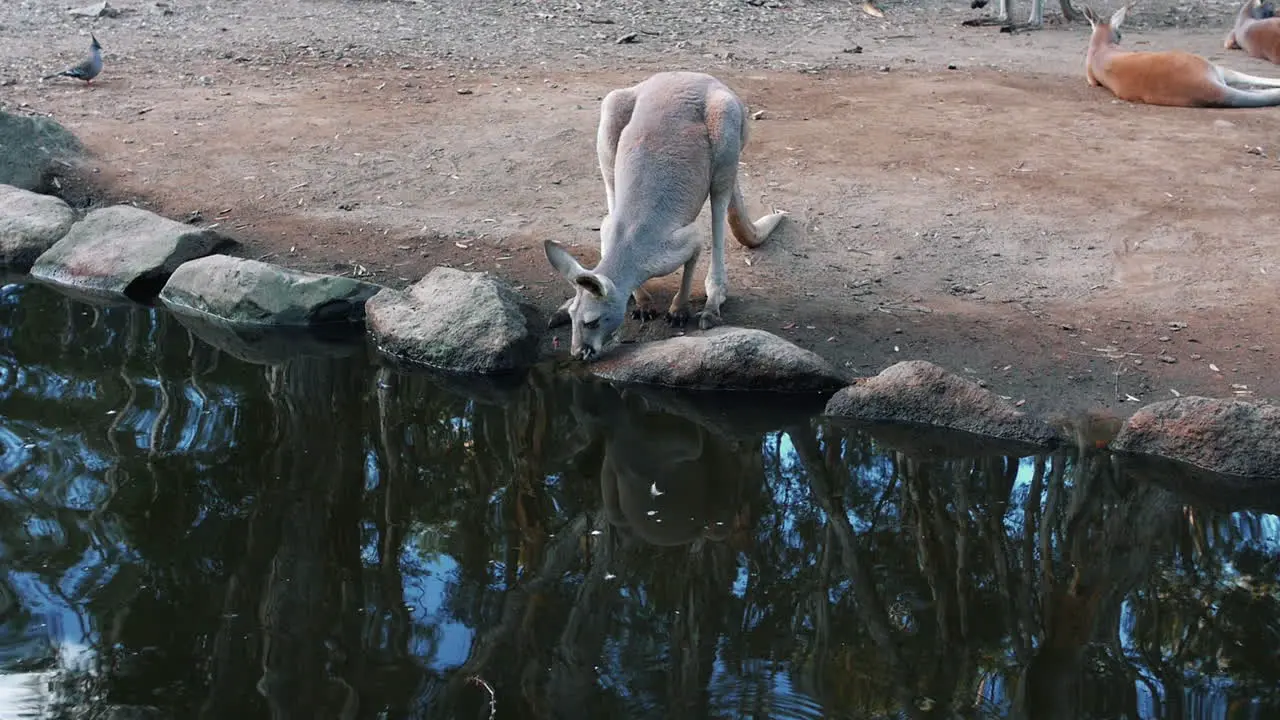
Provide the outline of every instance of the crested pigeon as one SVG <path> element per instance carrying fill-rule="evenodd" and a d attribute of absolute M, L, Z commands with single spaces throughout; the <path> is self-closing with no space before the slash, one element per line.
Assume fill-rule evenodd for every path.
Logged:
<path fill-rule="evenodd" d="M 91 53 L 89 58 L 61 72 L 46 76 L 41 80 L 47 80 L 62 76 L 83 80 L 89 84 L 100 73 L 103 67 L 103 61 L 101 52 L 102 48 L 95 36 L 91 32 Z"/>

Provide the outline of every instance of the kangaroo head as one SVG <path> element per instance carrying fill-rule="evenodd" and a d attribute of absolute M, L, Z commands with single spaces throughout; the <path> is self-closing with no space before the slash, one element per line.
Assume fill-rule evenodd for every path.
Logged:
<path fill-rule="evenodd" d="M 569 308 L 571 323 L 571 356 L 577 359 L 590 361 L 600 356 L 617 343 L 617 335 L 624 322 L 629 293 L 619 290 L 610 278 L 595 271 L 585 269 L 562 247 L 554 241 L 548 240 L 543 243 L 548 262 L 575 288 L 576 294 Z"/>
<path fill-rule="evenodd" d="M 1100 43 L 1104 45 L 1119 45 L 1122 36 L 1120 30 L 1128 10 L 1136 4 L 1136 0 L 1115 11 L 1107 21 L 1102 21 L 1096 13 L 1087 5 L 1084 9 L 1084 13 L 1092 28 L 1091 43 Z"/>

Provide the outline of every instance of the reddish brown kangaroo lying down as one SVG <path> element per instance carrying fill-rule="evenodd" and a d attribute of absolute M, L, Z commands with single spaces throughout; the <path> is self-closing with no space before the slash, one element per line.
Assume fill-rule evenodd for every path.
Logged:
<path fill-rule="evenodd" d="M 1263 4 L 1256 0 L 1245 0 L 1238 13 L 1233 27 L 1226 37 L 1224 44 L 1226 49 L 1242 49 L 1249 56 L 1280 64 L 1280 17 L 1275 17 L 1275 9 L 1269 3 Z"/>
<path fill-rule="evenodd" d="M 1133 102 L 1157 105 L 1189 107 L 1247 108 L 1280 105 L 1280 79 L 1248 75 L 1212 63 L 1200 56 L 1183 51 L 1141 52 L 1126 51 L 1119 47 L 1121 25 L 1127 12 L 1136 3 L 1131 3 L 1116 11 L 1105 23 L 1089 8 L 1085 7 L 1085 14 L 1093 29 L 1086 57 L 1086 76 L 1089 83 L 1107 88 L 1118 98 Z M 1262 87 L 1272 89 L 1241 89 L 1232 84 Z"/>

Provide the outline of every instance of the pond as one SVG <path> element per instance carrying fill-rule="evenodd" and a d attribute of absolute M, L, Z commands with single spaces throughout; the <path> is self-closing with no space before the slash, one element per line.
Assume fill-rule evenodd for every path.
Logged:
<path fill-rule="evenodd" d="M 1280 525 L 1274 507 L 1180 493 L 1179 486 L 1097 449 L 1041 454 L 899 428 L 835 427 L 759 397 L 728 401 L 618 390 L 540 368 L 514 384 L 453 386 L 434 375 L 389 367 L 363 344 L 247 341 L 241 346 L 149 307 L 88 305 L 40 286 L 12 283 L 0 297 L 0 717 L 97 718 L 1280 718 Z M 314 354 L 282 358 L 289 346 Z"/>

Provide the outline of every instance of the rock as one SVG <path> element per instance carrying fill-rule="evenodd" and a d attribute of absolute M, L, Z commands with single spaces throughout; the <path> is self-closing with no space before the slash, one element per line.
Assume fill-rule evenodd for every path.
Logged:
<path fill-rule="evenodd" d="M 87 6 L 71 9 L 68 11 L 71 16 L 93 18 L 104 17 L 113 18 L 119 15 L 120 11 L 104 0 Z"/>
<path fill-rule="evenodd" d="M 474 273 L 439 266 L 406 291 L 383 289 L 366 303 L 367 326 L 371 335 L 381 351 L 394 358 L 450 372 L 487 374 L 517 371 L 533 364 L 538 359 L 537 312 L 533 305 L 503 281 L 488 272 Z"/>
<path fill-rule="evenodd" d="M 821 357 L 766 331 L 728 326 L 721 326 L 704 332 L 653 342 L 625 346 L 586 366 L 588 372 L 603 379 L 626 384 L 653 385 L 703 390 L 749 390 L 783 392 L 819 392 L 837 389 L 848 382 L 847 377 Z"/>
<path fill-rule="evenodd" d="M 185 263 L 176 269 L 157 298 L 174 312 L 210 316 L 234 325 L 307 326 L 340 323 L 363 323 L 366 301 L 381 289 L 378 285 L 347 278 L 295 271 L 258 261 L 219 255 L 211 255 Z"/>
<path fill-rule="evenodd" d="M 894 364 L 876 376 L 861 379 L 838 393 L 828 402 L 824 415 L 870 423 L 905 423 L 954 430 L 1001 440 L 1051 446 L 1061 444 L 1062 437 L 1046 422 L 1023 413 L 972 381 L 956 376 L 927 361 L 905 361 Z"/>
<path fill-rule="evenodd" d="M 0 185 L 0 267 L 19 272 L 27 272 L 38 257 L 66 234 L 75 221 L 75 212 L 59 198 L 35 193 L 8 185 Z"/>
<path fill-rule="evenodd" d="M 130 206 L 118 205 L 91 211 L 59 241 L 37 259 L 30 273 L 38 279 L 87 294 L 146 302 L 152 300 L 179 265 L 234 245 L 234 241 L 212 230 L 200 229 Z"/>
<path fill-rule="evenodd" d="M 35 192 L 55 191 L 54 181 L 57 176 L 72 168 L 84 150 L 76 137 L 57 123 L 47 118 L 19 116 L 0 111 L 0 183 Z"/>
<path fill-rule="evenodd" d="M 1213 472 L 1248 478 L 1280 479 L 1280 407 L 1235 400 L 1212 399 L 1194 396 L 1186 396 L 1144 406 L 1127 420 L 1112 445 L 1113 449 L 1121 452 L 1159 457 L 1182 462 Z"/>

